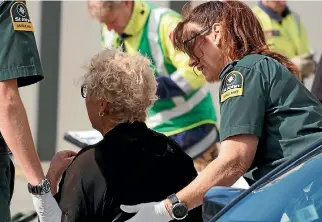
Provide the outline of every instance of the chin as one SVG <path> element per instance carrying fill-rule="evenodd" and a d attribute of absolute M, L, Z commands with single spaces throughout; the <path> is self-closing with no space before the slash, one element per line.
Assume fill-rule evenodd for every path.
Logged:
<path fill-rule="evenodd" d="M 215 82 L 215 80 L 212 75 L 205 75 L 205 78 L 207 82 L 211 83 Z"/>
<path fill-rule="evenodd" d="M 213 83 L 221 81 L 220 80 L 220 79 L 213 75 L 208 75 L 210 76 L 205 76 L 205 78 L 208 83 Z"/>

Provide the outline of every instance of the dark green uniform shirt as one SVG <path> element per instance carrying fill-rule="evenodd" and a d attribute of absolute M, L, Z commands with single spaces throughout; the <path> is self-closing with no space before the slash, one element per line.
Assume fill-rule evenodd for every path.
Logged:
<path fill-rule="evenodd" d="M 0 1 L 0 81 L 4 81 L 12 79 L 17 79 L 18 87 L 26 86 L 37 82 L 43 79 L 43 73 L 34 34 L 34 28 L 29 15 L 25 1 Z M 0 154 L 7 151 L 4 148 L 5 144 L 0 132 Z"/>
<path fill-rule="evenodd" d="M 43 73 L 34 34 L 34 28 L 29 15 L 25 1 L 0 1 L 0 81 L 4 81 L 12 79 L 17 79 L 18 87 L 26 86 L 37 82 L 43 79 Z M 6 145 L 0 133 L 0 154 L 7 153 Z"/>
<path fill-rule="evenodd" d="M 257 180 L 281 163 L 307 147 L 316 141 L 322 138 L 322 107 L 318 101 L 296 77 L 284 66 L 272 58 L 261 55 L 249 55 L 230 64 L 220 73 L 221 85 L 220 91 L 221 113 L 220 136 L 221 142 L 231 136 L 243 134 L 249 134 L 258 136 L 259 142 L 255 158 L 248 174 L 252 179 Z"/>
<path fill-rule="evenodd" d="M 25 1 L 0 1 L 0 74 L 0 81 L 12 79 L 18 79 L 18 87 L 29 85 L 37 82 L 43 79 L 42 73 L 42 69 L 34 34 L 34 28 L 32 23 L 26 6 Z"/>

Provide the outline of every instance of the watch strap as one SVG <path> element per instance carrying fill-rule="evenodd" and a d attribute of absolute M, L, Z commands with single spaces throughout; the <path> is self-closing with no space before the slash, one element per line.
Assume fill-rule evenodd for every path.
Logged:
<path fill-rule="evenodd" d="M 172 205 L 173 206 L 178 203 L 180 203 L 179 199 L 177 198 L 176 194 L 171 194 L 170 197 L 169 195 L 167 199 L 169 199 Z"/>
<path fill-rule="evenodd" d="M 171 216 L 176 220 L 182 220 L 187 217 L 188 213 L 188 209 L 186 205 L 180 201 L 176 195 L 177 194 L 173 194 L 169 196 L 168 197 L 172 205 L 171 208 Z"/>
<path fill-rule="evenodd" d="M 32 184 L 28 183 L 28 189 L 29 193 L 33 194 L 34 195 L 42 195 L 46 193 L 49 193 L 51 191 L 50 186 L 51 186 L 50 182 L 46 177 L 44 180 L 43 179 L 39 185 L 30 185 Z"/>

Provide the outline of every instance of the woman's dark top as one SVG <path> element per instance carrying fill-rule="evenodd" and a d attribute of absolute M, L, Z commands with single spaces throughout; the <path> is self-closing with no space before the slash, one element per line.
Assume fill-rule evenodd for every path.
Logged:
<path fill-rule="evenodd" d="M 115 217 L 121 212 L 120 207 L 121 204 L 130 205 L 149 202 L 160 201 L 164 199 L 169 195 L 177 192 L 191 182 L 197 175 L 192 159 L 187 155 L 183 151 L 176 142 L 165 136 L 149 129 L 144 123 L 136 123 L 132 124 L 124 123 L 117 126 L 105 135 L 103 140 L 96 145 L 90 146 L 81 150 L 65 173 L 59 186 L 59 191 L 55 197 L 63 213 L 63 221 L 75 221 L 80 222 L 84 221 L 107 222 L 112 222 Z M 199 207 L 189 212 L 190 213 L 184 222 L 202 222 L 202 209 Z M 135 215 L 123 213 L 118 222 L 125 221 Z"/>

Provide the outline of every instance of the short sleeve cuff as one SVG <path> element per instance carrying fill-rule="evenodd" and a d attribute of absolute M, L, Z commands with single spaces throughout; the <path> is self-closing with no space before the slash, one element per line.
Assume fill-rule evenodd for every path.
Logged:
<path fill-rule="evenodd" d="M 239 135 L 245 134 L 259 136 L 257 137 L 261 137 L 262 129 L 262 127 L 258 125 L 252 125 L 248 124 L 250 125 L 235 126 L 231 126 L 220 130 L 220 142 L 221 142 L 229 137 Z"/>
<path fill-rule="evenodd" d="M 18 81 L 18 87 L 21 87 L 29 85 L 36 83 L 40 81 L 44 78 L 42 74 L 42 68 L 40 68 L 34 65 L 28 65 L 30 66 L 25 66 L 14 68 L 4 70 L 0 70 L 0 81 L 3 81 L 13 79 L 17 79 Z"/>

